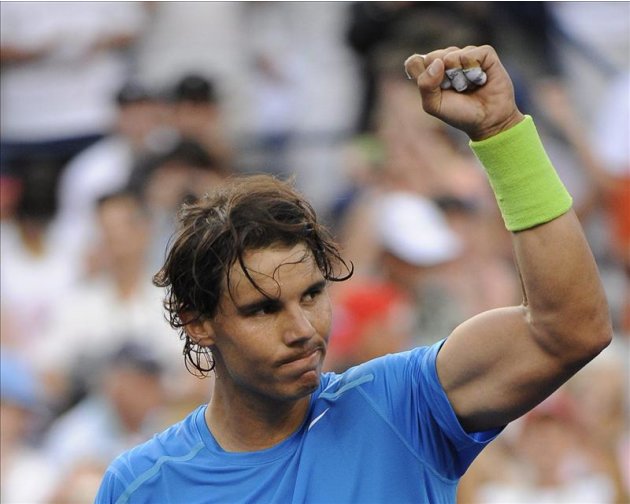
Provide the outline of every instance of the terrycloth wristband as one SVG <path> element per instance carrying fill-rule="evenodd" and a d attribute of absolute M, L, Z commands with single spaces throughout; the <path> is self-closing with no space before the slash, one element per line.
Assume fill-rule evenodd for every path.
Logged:
<path fill-rule="evenodd" d="M 470 146 L 484 167 L 495 195 L 507 229 L 514 232 L 524 230 L 550 221 L 567 212 L 572 207 L 572 199 L 548 158 L 531 117 L 526 115 L 524 120 L 507 130 L 489 138 L 479 141 L 470 141 Z"/>

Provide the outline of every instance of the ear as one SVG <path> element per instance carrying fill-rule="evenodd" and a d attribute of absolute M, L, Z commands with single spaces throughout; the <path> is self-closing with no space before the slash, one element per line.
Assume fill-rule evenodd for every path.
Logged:
<path fill-rule="evenodd" d="M 214 331 L 211 322 L 206 319 L 195 319 L 194 314 L 188 312 L 180 314 L 180 318 L 184 323 L 184 329 L 187 335 L 198 345 L 204 347 L 209 347 L 214 345 Z"/>

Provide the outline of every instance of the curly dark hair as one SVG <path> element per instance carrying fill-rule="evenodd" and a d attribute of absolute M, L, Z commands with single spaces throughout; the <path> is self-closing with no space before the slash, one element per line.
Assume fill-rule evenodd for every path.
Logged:
<path fill-rule="evenodd" d="M 177 330 L 184 343 L 183 354 L 187 371 L 200 377 L 206 377 L 215 366 L 210 348 L 199 345 L 186 334 L 185 326 L 190 323 L 211 318 L 215 315 L 224 286 L 224 279 L 229 280 L 230 267 L 238 263 L 249 280 L 260 292 L 267 296 L 251 277 L 244 263 L 243 256 L 245 252 L 265 248 L 277 244 L 290 247 L 303 242 L 311 252 L 326 281 L 343 281 L 353 275 L 353 266 L 346 263 L 330 233 L 317 219 L 314 209 L 301 193 L 289 182 L 282 181 L 270 175 L 252 175 L 229 178 L 226 184 L 195 202 L 182 205 L 178 217 L 178 228 L 172 238 L 165 263 L 153 279 L 154 285 L 167 289 L 164 305 L 170 325 Z"/>

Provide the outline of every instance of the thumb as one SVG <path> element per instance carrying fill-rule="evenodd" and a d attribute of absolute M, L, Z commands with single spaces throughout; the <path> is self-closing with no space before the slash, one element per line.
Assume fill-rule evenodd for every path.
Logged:
<path fill-rule="evenodd" d="M 442 59 L 434 59 L 428 66 L 424 72 L 417 77 L 417 84 L 420 91 L 424 110 L 428 113 L 434 115 L 439 111 L 442 97 L 442 89 L 440 85 L 443 81 L 445 68 Z"/>

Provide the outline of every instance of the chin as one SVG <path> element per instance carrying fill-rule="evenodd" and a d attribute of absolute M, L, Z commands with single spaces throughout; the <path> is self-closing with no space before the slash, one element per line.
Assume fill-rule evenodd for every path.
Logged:
<path fill-rule="evenodd" d="M 320 381 L 320 371 L 315 372 L 302 375 L 292 388 L 295 391 L 290 395 L 292 399 L 299 399 L 309 395 L 315 391 L 319 387 Z"/>

